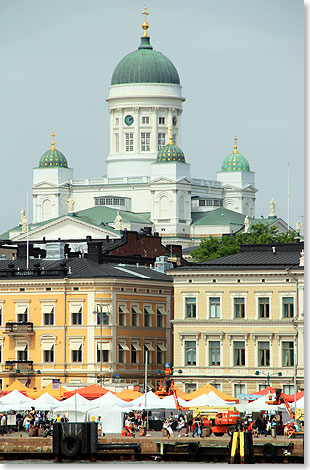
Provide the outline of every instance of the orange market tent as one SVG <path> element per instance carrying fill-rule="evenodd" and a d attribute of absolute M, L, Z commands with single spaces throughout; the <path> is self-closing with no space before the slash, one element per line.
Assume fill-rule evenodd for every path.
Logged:
<path fill-rule="evenodd" d="M 141 392 L 133 390 L 125 389 L 120 392 L 116 393 L 115 396 L 121 399 L 126 401 L 130 401 L 135 399 L 143 395 Z"/>
<path fill-rule="evenodd" d="M 20 392 L 25 392 L 26 396 L 31 398 L 35 398 L 39 397 L 39 396 L 38 392 L 34 390 L 27 387 L 18 380 L 16 379 L 14 382 L 7 387 L 6 386 L 5 392 L 12 392 L 10 391 L 16 390 Z"/>
<path fill-rule="evenodd" d="M 107 393 L 109 390 L 97 384 L 93 384 L 88 386 L 71 391 L 65 391 L 64 395 L 66 399 L 72 396 L 76 393 L 80 394 L 82 396 L 85 398 L 89 399 L 89 400 L 98 398 L 103 395 Z"/>
<path fill-rule="evenodd" d="M 52 387 L 52 381 L 49 385 L 42 389 L 38 392 L 38 396 L 40 396 L 44 394 L 45 393 L 47 393 L 53 397 L 59 400 L 63 398 L 65 393 L 67 390 L 60 385 L 59 384 L 59 389 L 56 389 Z"/>
<path fill-rule="evenodd" d="M 190 400 L 190 398 L 188 398 L 189 394 L 183 391 L 177 387 L 174 387 L 177 395 L 178 397 L 183 399 L 186 400 Z"/>
<path fill-rule="evenodd" d="M 218 390 L 210 384 L 205 384 L 207 385 L 203 386 L 197 390 L 187 394 L 186 400 L 191 400 L 198 397 L 203 394 L 207 394 L 206 395 L 212 391 L 222 399 L 226 401 L 229 401 L 237 403 L 240 401 L 238 399 L 232 396 Z"/>

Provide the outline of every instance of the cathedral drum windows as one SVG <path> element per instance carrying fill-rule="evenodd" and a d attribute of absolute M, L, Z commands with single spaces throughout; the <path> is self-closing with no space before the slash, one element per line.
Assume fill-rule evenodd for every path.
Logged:
<path fill-rule="evenodd" d="M 142 132 L 141 135 L 141 151 L 150 151 L 150 132 Z"/>
<path fill-rule="evenodd" d="M 133 133 L 131 132 L 127 133 L 125 133 L 125 146 L 126 152 L 133 152 Z"/>
<path fill-rule="evenodd" d="M 166 123 L 166 118 L 162 116 L 159 116 L 158 120 L 158 124 L 161 125 L 165 125 Z"/>
<path fill-rule="evenodd" d="M 142 125 L 148 125 L 150 124 L 150 120 L 149 116 L 142 116 Z"/>
<path fill-rule="evenodd" d="M 166 144 L 166 134 L 161 132 L 159 133 L 158 134 L 158 150 L 159 150 L 165 146 Z"/>

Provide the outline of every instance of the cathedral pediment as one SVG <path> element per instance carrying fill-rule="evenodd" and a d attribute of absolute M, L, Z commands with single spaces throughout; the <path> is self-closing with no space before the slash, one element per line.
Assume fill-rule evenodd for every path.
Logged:
<path fill-rule="evenodd" d="M 108 234 L 110 238 L 120 238 L 119 234 L 114 232 L 112 227 L 97 226 L 79 219 L 75 219 L 74 216 L 69 216 L 67 215 L 44 223 L 36 224 L 29 230 L 29 240 L 38 240 L 44 237 L 48 240 L 54 240 L 60 238 L 73 238 L 72 234 L 74 234 L 74 238 L 84 239 L 89 235 L 95 238 L 105 238 Z M 26 240 L 27 236 L 27 233 L 19 233 L 11 239 L 16 241 L 20 240 Z"/>
<path fill-rule="evenodd" d="M 166 177 L 160 177 L 153 180 L 152 179 L 151 185 L 156 184 L 169 184 L 173 183 L 182 184 L 192 184 L 192 182 L 189 178 L 185 177 L 186 178 L 180 178 L 176 180 L 171 179 Z"/>
<path fill-rule="evenodd" d="M 68 185 L 68 183 L 66 182 L 62 184 L 55 184 L 47 181 L 43 181 L 33 185 L 32 188 L 35 189 L 48 188 L 52 188 L 67 187 Z"/>

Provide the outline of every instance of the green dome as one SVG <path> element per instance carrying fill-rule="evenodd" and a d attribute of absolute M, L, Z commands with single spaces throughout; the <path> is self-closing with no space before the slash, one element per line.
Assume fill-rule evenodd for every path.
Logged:
<path fill-rule="evenodd" d="M 39 163 L 39 167 L 43 168 L 60 167 L 68 168 L 68 166 L 66 158 L 62 153 L 55 148 L 49 150 L 43 154 L 41 158 Z"/>
<path fill-rule="evenodd" d="M 155 83 L 180 84 L 180 79 L 176 68 L 170 60 L 160 52 L 154 51 L 152 46 L 150 44 L 150 37 L 141 37 L 141 44 L 137 50 L 125 56 L 116 67 L 112 76 L 111 85 L 134 83 Z"/>
<path fill-rule="evenodd" d="M 161 163 L 177 161 L 180 162 L 185 163 L 185 157 L 183 151 L 176 145 L 172 143 L 168 143 L 168 144 L 161 148 L 157 155 L 156 163 Z"/>
<path fill-rule="evenodd" d="M 248 162 L 246 158 L 242 155 L 237 152 L 234 152 L 226 157 L 222 165 L 222 171 L 228 172 L 243 171 L 250 171 L 250 167 Z"/>

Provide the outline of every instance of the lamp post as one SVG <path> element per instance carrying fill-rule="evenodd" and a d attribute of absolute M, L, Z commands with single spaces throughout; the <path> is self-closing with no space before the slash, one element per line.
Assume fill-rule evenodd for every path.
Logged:
<path fill-rule="evenodd" d="M 280 371 L 275 373 L 271 373 L 271 375 L 269 372 L 267 373 L 260 371 L 256 370 L 255 373 L 256 376 L 261 375 L 261 374 L 266 376 L 267 378 L 267 386 L 271 385 L 270 384 L 270 377 L 275 376 L 281 377 L 282 376 L 282 372 Z"/>
<path fill-rule="evenodd" d="M 102 378 L 103 380 L 102 373 L 102 328 L 104 315 L 106 315 L 110 314 L 109 309 L 109 304 L 103 304 L 102 302 L 106 300 L 107 299 L 101 298 L 96 300 L 96 302 L 100 302 L 101 303 L 97 305 L 97 309 L 99 306 L 99 311 L 98 309 L 92 312 L 97 315 L 97 324 L 99 318 L 100 325 L 100 377 L 99 375 L 100 380 L 100 384 L 102 387 Z M 103 307 L 105 307 L 107 311 L 103 311 Z M 99 313 L 99 317 L 98 316 Z"/>

